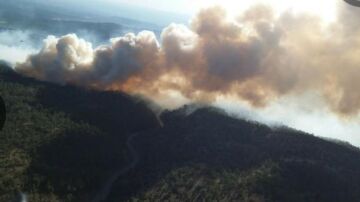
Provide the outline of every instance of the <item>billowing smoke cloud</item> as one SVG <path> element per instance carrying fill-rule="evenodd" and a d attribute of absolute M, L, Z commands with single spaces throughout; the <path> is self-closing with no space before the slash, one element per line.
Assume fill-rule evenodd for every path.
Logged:
<path fill-rule="evenodd" d="M 360 109 L 360 66 L 360 34 L 360 24 L 358 11 L 350 7 L 340 8 L 337 21 L 329 25 L 322 23 L 321 19 L 311 15 L 286 12 L 280 15 L 275 15 L 270 7 L 264 6 L 254 6 L 234 20 L 229 20 L 226 13 L 222 8 L 216 7 L 203 10 L 193 19 L 190 28 L 183 25 L 172 24 L 164 29 L 159 42 L 153 32 L 143 31 L 136 35 L 131 33 L 119 38 L 113 38 L 109 45 L 93 48 L 92 44 L 71 34 L 58 38 L 50 36 L 44 41 L 43 48 L 36 54 L 30 56 L 25 63 L 17 64 L 16 70 L 25 74 L 39 79 L 109 90 L 119 90 L 143 95 L 156 99 L 166 95 L 180 95 L 186 99 L 197 101 L 212 101 L 221 96 L 231 96 L 247 102 L 256 107 L 264 107 L 270 102 L 283 96 L 294 96 L 311 91 L 319 94 L 326 102 L 331 110 L 343 116 L 357 115 Z"/>

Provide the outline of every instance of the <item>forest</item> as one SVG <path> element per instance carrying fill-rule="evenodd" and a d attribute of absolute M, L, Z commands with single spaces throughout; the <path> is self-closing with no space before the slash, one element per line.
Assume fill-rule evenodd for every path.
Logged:
<path fill-rule="evenodd" d="M 133 141 L 134 146 L 139 155 L 139 160 L 133 169 L 117 178 L 106 201 L 215 201 L 276 202 L 281 201 L 312 202 L 358 201 L 360 197 L 360 150 L 347 143 L 322 139 L 310 134 L 284 127 L 271 127 L 255 122 L 236 118 L 217 108 L 206 106 L 191 111 L 192 105 L 188 105 L 176 110 L 165 110 L 158 116 L 145 100 L 119 92 L 101 91 L 76 87 L 67 85 L 63 86 L 35 80 L 19 75 L 3 63 L 0 67 L 0 95 L 4 98 L 7 111 L 7 119 L 4 127 L 0 134 L 0 201 L 11 201 L 20 193 L 26 193 L 29 202 L 65 202 L 90 201 L 109 177 L 118 170 L 129 164 L 132 160 L 126 144 L 128 138 L 133 134 L 137 134 Z"/>

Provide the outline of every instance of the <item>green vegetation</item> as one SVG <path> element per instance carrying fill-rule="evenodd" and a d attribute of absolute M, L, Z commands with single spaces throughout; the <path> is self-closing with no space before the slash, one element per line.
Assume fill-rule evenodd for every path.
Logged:
<path fill-rule="evenodd" d="M 113 185 L 107 201 L 219 201 L 270 202 L 315 202 L 358 201 L 360 197 L 360 150 L 350 145 L 321 139 L 311 135 L 285 128 L 274 129 L 257 123 L 236 119 L 217 109 L 207 107 L 199 109 L 188 115 L 189 106 L 173 111 L 165 111 L 160 115 L 165 127 L 160 128 L 156 117 L 143 102 L 122 93 L 108 92 L 101 92 L 69 86 L 61 86 L 22 77 L 4 65 L 0 66 L 0 94 L 5 99 L 7 108 L 7 121 L 0 135 L 0 201 L 8 202 L 19 192 L 26 193 L 30 202 L 64 202 L 91 201 L 107 179 L 120 169 L 127 166 L 132 159 L 126 148 L 126 140 L 132 134 L 137 134 L 132 143 L 140 157 L 138 164 L 125 175 L 120 176 Z"/>
<path fill-rule="evenodd" d="M 7 119 L 4 129 L 0 133 L 0 201 L 9 201 L 18 192 L 22 191 L 28 194 L 29 201 L 82 201 L 91 196 L 92 191 L 97 190 L 102 182 L 115 170 L 127 162 L 127 157 L 125 144 L 128 134 L 144 129 L 156 127 L 157 123 L 156 117 L 141 103 L 136 101 L 125 95 L 117 93 L 111 93 L 82 90 L 68 86 L 63 87 L 37 81 L 19 76 L 3 64 L 0 68 L 0 92 L 6 103 L 7 113 Z"/>
<path fill-rule="evenodd" d="M 166 127 L 139 135 L 137 147 L 141 150 L 141 164 L 132 172 L 118 180 L 108 201 L 239 201 L 264 201 L 269 202 L 282 201 L 307 202 L 358 201 L 360 197 L 360 152 L 356 147 L 331 142 L 300 132 L 285 128 L 273 129 L 263 125 L 233 118 L 214 108 L 202 108 L 187 116 L 184 111 L 189 111 L 185 107 L 176 111 L 164 112 L 161 117 Z"/>
<path fill-rule="evenodd" d="M 273 185 L 279 180 L 277 175 L 278 167 L 272 163 L 266 163 L 265 165 L 247 172 L 239 172 L 227 171 L 220 169 L 210 169 L 204 165 L 197 165 L 175 169 L 163 179 L 148 190 L 138 199 L 132 199 L 132 201 L 141 201 L 145 200 L 154 201 L 230 201 L 236 200 L 243 201 L 259 201 L 264 200 L 262 192 L 268 193 L 277 188 L 279 188 L 274 186 L 272 189 L 267 189 L 267 185 L 271 183 Z"/>

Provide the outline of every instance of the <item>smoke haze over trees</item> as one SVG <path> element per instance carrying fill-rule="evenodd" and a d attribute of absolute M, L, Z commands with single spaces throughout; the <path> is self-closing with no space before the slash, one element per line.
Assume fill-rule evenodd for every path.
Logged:
<path fill-rule="evenodd" d="M 337 22 L 325 26 L 316 16 L 287 12 L 276 17 L 270 8 L 265 6 L 255 6 L 243 13 L 236 20 L 229 20 L 224 9 L 217 7 L 202 10 L 192 21 L 190 27 L 174 23 L 163 29 L 160 41 L 153 32 L 145 31 L 135 34 L 131 33 L 112 39 L 109 45 L 93 47 L 91 43 L 72 34 L 59 37 L 48 36 L 39 53 L 31 55 L 24 63 L 17 64 L 16 70 L 26 75 L 43 80 L 73 84 L 107 90 L 120 90 L 131 93 L 136 92 L 155 99 L 163 94 L 175 92 L 190 100 L 211 102 L 220 96 L 231 96 L 247 102 L 256 107 L 262 107 L 283 96 L 295 96 L 307 92 L 319 93 L 319 99 L 325 100 L 329 109 L 341 116 L 357 116 L 360 109 L 360 95 L 354 87 L 359 86 L 357 70 L 358 58 L 354 54 L 360 47 L 356 37 L 360 30 L 357 22 L 349 20 L 358 18 L 356 10 L 339 8 Z"/>

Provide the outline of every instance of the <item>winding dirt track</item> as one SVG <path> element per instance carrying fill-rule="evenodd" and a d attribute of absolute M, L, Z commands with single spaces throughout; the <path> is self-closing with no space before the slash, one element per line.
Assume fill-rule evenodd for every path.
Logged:
<path fill-rule="evenodd" d="M 127 165 L 121 168 L 110 177 L 105 183 L 100 190 L 96 195 L 92 201 L 93 202 L 105 202 L 109 195 L 111 191 L 113 185 L 116 180 L 121 176 L 125 174 L 135 167 L 138 163 L 140 158 L 138 152 L 137 152 L 132 144 L 133 139 L 140 134 L 138 133 L 132 133 L 127 140 L 126 144 L 127 148 L 130 153 L 132 157 L 132 161 Z M 156 118 L 160 127 L 163 129 L 164 125 L 162 121 L 159 116 L 157 114 Z"/>
<path fill-rule="evenodd" d="M 114 173 L 105 183 L 92 201 L 93 202 L 103 202 L 107 199 L 112 187 L 114 183 L 118 178 L 132 169 L 138 164 L 139 160 L 139 155 L 132 144 L 133 139 L 139 134 L 137 133 L 133 133 L 135 134 L 130 135 L 126 143 L 127 148 L 130 152 L 132 157 L 132 161 L 127 165 L 123 167 Z"/>

